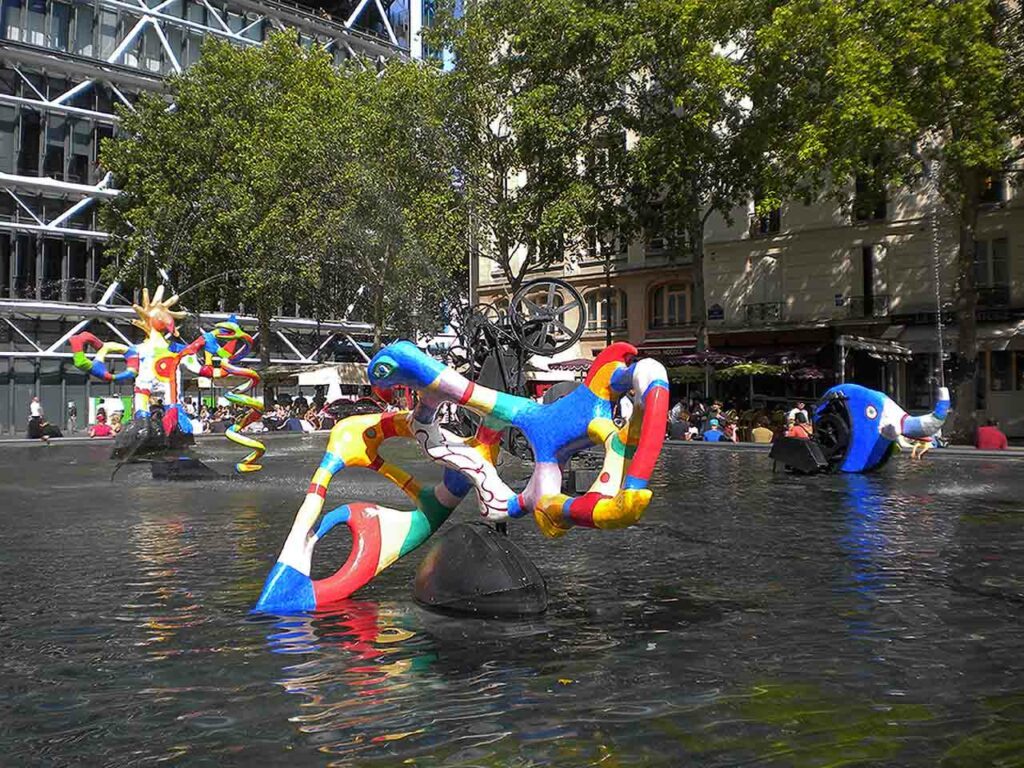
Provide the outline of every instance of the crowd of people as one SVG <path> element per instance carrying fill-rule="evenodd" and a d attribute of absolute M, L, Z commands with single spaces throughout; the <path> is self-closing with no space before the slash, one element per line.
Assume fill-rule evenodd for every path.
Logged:
<path fill-rule="evenodd" d="M 677 400 L 668 413 L 667 437 L 687 441 L 772 443 L 778 436 L 812 440 L 815 429 L 805 401 L 798 401 L 789 409 L 780 405 L 752 408 L 746 403 L 696 397 Z M 331 429 L 338 420 L 348 414 L 338 408 L 338 402 L 328 403 L 322 388 L 318 387 L 310 400 L 301 390 L 294 396 L 281 394 L 262 416 L 244 428 L 245 432 L 291 431 L 312 432 Z M 223 404 L 212 406 L 193 397 L 185 397 L 183 406 L 196 434 L 225 432 L 231 425 L 239 422 L 249 409 L 241 406 Z M 31 400 L 27 434 L 29 438 L 46 440 L 64 435 L 59 427 L 47 421 L 38 397 Z M 90 437 L 105 438 L 116 436 L 123 427 L 124 415 L 121 409 L 108 414 L 105 408 L 98 407 L 94 423 L 88 425 L 87 433 Z M 991 419 L 977 429 L 975 447 L 985 450 L 1005 450 L 1008 446 L 1007 437 Z M 68 402 L 67 427 L 71 435 L 77 431 L 77 408 L 73 402 Z M 151 407 L 154 415 L 161 415 L 164 407 L 159 399 L 155 399 Z M 442 414 L 442 421 L 454 420 L 454 405 L 449 413 Z"/>
<path fill-rule="evenodd" d="M 678 400 L 669 411 L 668 426 L 668 437 L 685 441 L 770 443 L 778 436 L 783 435 L 805 439 L 813 437 L 813 428 L 806 404 L 801 400 L 788 410 L 781 406 L 754 408 L 745 403 L 696 398 Z"/>

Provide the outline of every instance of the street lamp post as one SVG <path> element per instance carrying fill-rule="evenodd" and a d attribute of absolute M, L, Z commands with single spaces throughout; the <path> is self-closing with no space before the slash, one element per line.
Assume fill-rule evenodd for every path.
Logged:
<path fill-rule="evenodd" d="M 611 283 L 610 274 L 611 270 L 610 253 L 610 248 L 605 248 L 599 237 L 598 242 L 604 251 L 605 275 L 606 280 L 604 300 L 605 344 L 609 347 L 612 343 L 612 333 L 610 309 L 611 305 Z"/>

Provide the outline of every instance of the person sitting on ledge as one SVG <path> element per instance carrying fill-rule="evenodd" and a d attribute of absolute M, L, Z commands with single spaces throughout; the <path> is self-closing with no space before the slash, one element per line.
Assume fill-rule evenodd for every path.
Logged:
<path fill-rule="evenodd" d="M 727 439 L 720 429 L 720 424 L 718 418 L 711 418 L 709 421 L 709 429 L 703 433 L 703 440 L 713 442 L 723 441 Z"/>
<path fill-rule="evenodd" d="M 813 429 L 809 423 L 806 413 L 798 410 L 794 416 L 794 423 L 786 433 L 786 436 L 801 439 L 811 440 Z"/>
<path fill-rule="evenodd" d="M 95 424 L 89 427 L 88 433 L 89 437 L 111 437 L 113 432 L 110 426 L 107 422 L 107 418 L 105 409 L 101 407 L 97 411 Z"/>
<path fill-rule="evenodd" d="M 976 435 L 976 448 L 982 450 L 1006 450 L 1008 447 L 1007 437 L 998 427 L 998 422 L 994 419 L 988 419 L 987 424 L 978 428 Z"/>
<path fill-rule="evenodd" d="M 753 443 L 771 443 L 774 438 L 774 433 L 768 426 L 769 423 L 767 417 L 762 416 L 757 419 L 757 426 L 751 430 L 751 435 Z"/>

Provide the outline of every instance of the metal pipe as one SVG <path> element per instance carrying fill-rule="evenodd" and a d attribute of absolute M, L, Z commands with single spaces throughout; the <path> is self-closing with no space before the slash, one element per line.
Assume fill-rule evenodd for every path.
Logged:
<path fill-rule="evenodd" d="M 61 104 L 47 100 L 32 99 L 6 94 L 0 94 L 0 102 L 20 106 L 24 106 L 42 111 L 45 110 L 73 116 L 77 116 L 114 124 L 119 123 L 120 119 L 117 115 Z"/>

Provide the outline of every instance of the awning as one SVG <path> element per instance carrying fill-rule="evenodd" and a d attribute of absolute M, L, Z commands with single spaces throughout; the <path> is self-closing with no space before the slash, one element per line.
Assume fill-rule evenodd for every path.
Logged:
<path fill-rule="evenodd" d="M 585 358 L 574 358 L 568 360 L 553 362 L 548 365 L 549 370 L 576 371 L 587 371 L 593 362 L 593 358 L 589 359 Z"/>
<path fill-rule="evenodd" d="M 342 384 L 366 386 L 369 384 L 365 364 L 353 363 L 338 363 L 304 371 L 298 373 L 298 386 L 310 387 L 321 386 L 328 387 L 334 384 Z"/>
<path fill-rule="evenodd" d="M 720 351 L 733 354 L 752 362 L 760 362 L 778 365 L 803 365 L 815 359 L 824 347 L 820 344 L 809 344 L 805 345 L 741 347 L 724 349 Z"/>
<path fill-rule="evenodd" d="M 736 355 L 708 349 L 702 352 L 691 352 L 686 354 L 671 356 L 668 364 L 673 367 L 686 366 L 699 366 L 728 367 L 746 362 L 745 358 Z"/>
<path fill-rule="evenodd" d="M 836 345 L 844 349 L 864 352 L 880 360 L 910 360 L 913 355 L 912 350 L 905 346 L 889 340 L 870 338 L 852 335 L 842 335 L 836 339 Z"/>
<path fill-rule="evenodd" d="M 787 377 L 796 380 L 822 380 L 834 376 L 833 372 L 825 369 L 819 368 L 815 366 L 809 366 L 797 369 L 788 372 Z"/>
<path fill-rule="evenodd" d="M 977 328 L 978 349 L 993 351 L 1024 350 L 1024 321 L 1014 320 L 1001 323 L 979 323 Z M 895 338 L 903 345 L 918 353 L 937 353 L 938 349 L 937 329 L 934 325 L 906 326 Z M 954 351 L 959 337 L 958 327 L 954 326 L 943 328 L 943 346 L 946 353 Z"/>
<path fill-rule="evenodd" d="M 680 337 L 661 339 L 655 338 L 647 339 L 636 346 L 640 355 L 663 359 L 681 356 L 696 350 L 696 337 Z"/>

